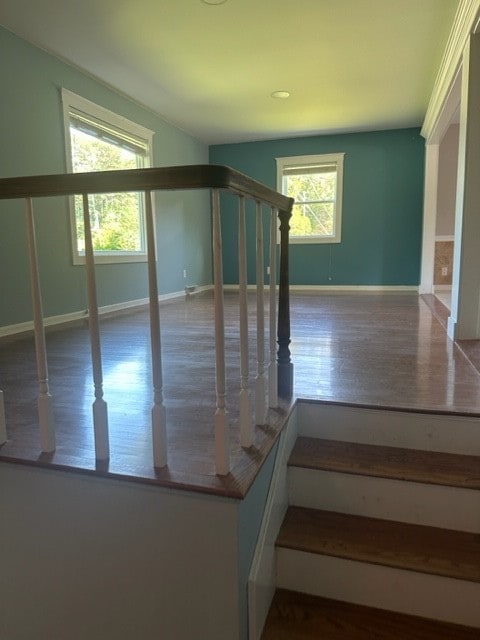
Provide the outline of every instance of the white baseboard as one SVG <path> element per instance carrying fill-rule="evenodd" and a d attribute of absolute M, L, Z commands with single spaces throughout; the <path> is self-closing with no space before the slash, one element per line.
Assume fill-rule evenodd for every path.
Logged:
<path fill-rule="evenodd" d="M 368 294 L 377 293 L 381 294 L 390 293 L 418 293 L 419 286 L 399 285 L 386 286 L 380 285 L 290 285 L 291 292 L 306 293 L 314 293 L 345 294 L 345 293 L 356 294 Z"/>
<path fill-rule="evenodd" d="M 87 309 L 75 312 L 66 314 L 45 317 L 43 320 L 45 327 L 69 323 L 88 318 Z M 26 321 L 28 322 L 19 323 L 0 327 L 0 338 L 12 335 L 33 331 L 34 326 L 33 321 Z"/>
<path fill-rule="evenodd" d="M 84 309 L 70 313 L 45 317 L 43 321 L 45 327 L 60 325 L 88 319 L 88 309 Z M 149 298 L 143 298 L 99 307 L 99 315 L 115 314 L 126 310 L 138 308 L 149 304 Z M 0 338 L 22 333 L 33 331 L 34 325 L 32 320 L 27 322 L 19 323 L 0 327 Z M 174 299 L 185 297 L 185 290 L 159 295 L 159 302 L 167 302 Z M 198 286 L 193 293 L 189 293 L 189 296 L 195 295 L 204 291 L 212 289 L 212 285 Z"/>
<path fill-rule="evenodd" d="M 381 294 L 390 293 L 414 293 L 418 294 L 419 290 L 419 286 L 399 285 L 386 286 L 376 285 L 290 285 L 290 292 L 313 294 L 319 293 L 340 294 L 368 294 L 377 293 Z M 238 291 L 240 285 L 234 284 L 228 284 L 223 286 L 225 291 Z M 256 290 L 256 284 L 247 285 L 247 290 Z M 266 292 L 270 284 L 265 283 Z"/>

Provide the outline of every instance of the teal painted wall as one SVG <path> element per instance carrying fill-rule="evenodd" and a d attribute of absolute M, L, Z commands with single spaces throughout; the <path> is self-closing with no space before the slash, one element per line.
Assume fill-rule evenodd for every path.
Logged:
<path fill-rule="evenodd" d="M 0 177 L 60 173 L 66 172 L 61 96 L 62 87 L 155 131 L 153 153 L 155 166 L 208 163 L 208 146 L 168 124 L 151 112 L 41 50 L 30 45 L 0 27 Z M 158 276 L 160 293 L 168 293 L 183 290 L 185 284 L 211 284 L 210 194 L 195 192 L 180 193 L 168 192 L 156 196 L 157 214 Z M 45 315 L 52 316 L 86 309 L 86 294 L 84 266 L 73 266 L 71 254 L 70 220 L 65 198 L 45 200 L 39 199 L 34 202 L 38 237 L 38 247 Z M 31 309 L 23 202 L 0 201 L 0 326 L 29 321 L 32 316 Z M 147 297 L 146 263 L 102 265 L 97 266 L 97 284 L 100 306 Z M 188 283 L 183 278 L 184 268 L 188 274 Z"/>
<path fill-rule="evenodd" d="M 396 130 L 275 140 L 271 141 L 211 146 L 210 151 L 210 163 L 230 166 L 276 189 L 276 157 L 345 152 L 342 239 L 340 244 L 290 245 L 290 282 L 295 285 L 418 285 L 420 272 L 423 196 L 424 158 L 424 142 L 418 129 Z M 226 283 L 238 283 L 235 205 L 231 199 L 223 198 L 222 226 L 224 234 L 224 271 Z M 249 256 L 249 281 L 254 283 L 254 235 L 253 206 L 248 215 Z"/>

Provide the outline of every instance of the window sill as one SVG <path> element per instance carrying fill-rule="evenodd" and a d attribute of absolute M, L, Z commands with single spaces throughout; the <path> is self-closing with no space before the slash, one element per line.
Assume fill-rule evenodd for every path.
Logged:
<path fill-rule="evenodd" d="M 293 236 L 289 236 L 289 244 L 332 244 L 341 242 L 341 238 L 337 237 L 337 238 L 332 237 L 324 238 L 316 236 L 317 237 Z"/>
<path fill-rule="evenodd" d="M 94 258 L 95 264 L 113 264 L 130 263 L 147 262 L 147 254 L 143 253 L 140 254 L 136 253 L 130 254 L 119 254 L 113 255 L 95 254 Z M 73 265 L 84 265 L 86 261 L 84 255 L 75 255 L 73 258 Z"/>

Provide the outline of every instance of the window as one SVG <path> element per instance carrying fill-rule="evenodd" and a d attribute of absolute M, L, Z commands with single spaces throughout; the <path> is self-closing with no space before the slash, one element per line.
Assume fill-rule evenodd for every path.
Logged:
<path fill-rule="evenodd" d="M 143 168 L 151 165 L 152 132 L 64 89 L 62 94 L 66 140 L 67 168 L 70 172 L 81 172 Z M 89 203 L 94 251 L 97 262 L 129 262 L 146 260 L 144 209 L 143 193 L 119 193 L 115 194 L 96 194 L 89 196 Z M 70 198 L 73 258 L 75 264 L 84 263 L 84 236 L 83 209 L 81 195 Z"/>
<path fill-rule="evenodd" d="M 277 189 L 286 195 L 295 199 L 290 226 L 290 242 L 295 243 L 337 243 L 341 241 L 342 196 L 343 182 L 343 169 L 344 153 L 338 154 L 301 156 L 277 158 Z"/>

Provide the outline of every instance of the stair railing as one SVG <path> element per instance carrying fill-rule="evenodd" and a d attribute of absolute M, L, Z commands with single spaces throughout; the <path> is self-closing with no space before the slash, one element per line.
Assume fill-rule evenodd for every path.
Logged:
<path fill-rule="evenodd" d="M 290 359 L 290 336 L 288 264 L 288 232 L 293 200 L 228 167 L 209 165 L 188 166 L 25 177 L 0 179 L 0 199 L 24 199 L 27 223 L 31 286 L 38 381 L 38 407 L 41 450 L 52 453 L 56 448 L 53 403 L 49 387 L 47 357 L 32 198 L 81 195 L 83 203 L 88 311 L 94 386 L 93 419 L 96 461 L 109 460 L 108 410 L 103 394 L 102 356 L 95 274 L 95 258 L 91 234 L 88 195 L 96 193 L 143 192 L 145 197 L 153 398 L 152 415 L 152 446 L 154 466 L 160 468 L 168 464 L 167 423 L 163 395 L 161 334 L 152 197 L 152 191 L 161 190 L 210 189 L 212 193 L 215 326 L 216 372 L 215 451 L 216 474 L 223 475 L 230 473 L 229 436 L 227 413 L 221 218 L 219 193 L 224 190 L 237 195 L 239 204 L 239 230 L 240 384 L 240 442 L 246 449 L 253 444 L 254 424 L 265 424 L 268 408 L 278 406 L 278 396 L 291 398 L 293 385 L 293 366 Z M 257 321 L 257 366 L 254 419 L 251 415 L 249 394 L 247 269 L 245 221 L 245 199 L 256 202 L 256 299 Z M 263 209 L 269 207 L 270 222 L 269 247 L 269 363 L 265 364 L 265 322 Z M 278 322 L 276 310 L 277 234 L 279 219 L 280 251 Z M 3 394 L 0 390 L 0 445 L 6 441 Z"/>

